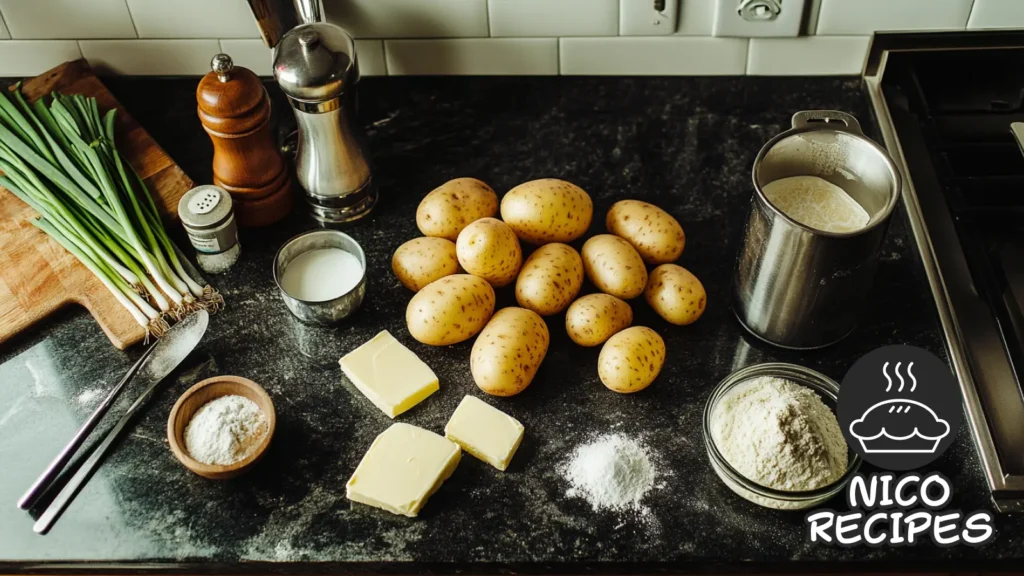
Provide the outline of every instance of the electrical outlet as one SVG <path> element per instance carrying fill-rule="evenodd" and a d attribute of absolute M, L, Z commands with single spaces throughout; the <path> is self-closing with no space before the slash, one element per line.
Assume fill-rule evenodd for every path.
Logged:
<path fill-rule="evenodd" d="M 679 5 L 680 0 L 620 0 L 620 36 L 648 36 L 671 35 L 676 31 Z"/>
<path fill-rule="evenodd" d="M 713 36 L 756 37 L 798 37 L 804 10 L 805 0 L 715 0 L 717 4 L 713 28 Z"/>

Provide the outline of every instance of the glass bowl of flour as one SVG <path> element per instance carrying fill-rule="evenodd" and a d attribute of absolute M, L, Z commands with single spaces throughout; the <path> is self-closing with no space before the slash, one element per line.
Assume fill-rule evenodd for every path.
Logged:
<path fill-rule="evenodd" d="M 801 366 L 785 363 L 764 363 L 737 370 L 721 381 L 713 391 L 705 407 L 703 423 L 705 444 L 713 469 L 726 485 L 738 495 L 758 505 L 781 510 L 800 510 L 818 506 L 842 491 L 861 466 L 861 457 L 848 448 L 835 416 L 835 410 L 839 387 L 835 381 L 820 373 Z"/>

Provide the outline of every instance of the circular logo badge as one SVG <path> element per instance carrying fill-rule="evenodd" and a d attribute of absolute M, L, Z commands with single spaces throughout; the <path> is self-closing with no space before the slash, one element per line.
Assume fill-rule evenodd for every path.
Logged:
<path fill-rule="evenodd" d="M 952 444 L 961 423 L 962 413 L 960 389 L 953 374 L 943 361 L 928 351 L 913 346 L 893 345 L 877 349 L 864 356 L 851 367 L 842 381 L 837 403 L 838 420 L 849 446 L 869 463 L 884 469 L 895 471 L 911 470 L 932 463 Z"/>

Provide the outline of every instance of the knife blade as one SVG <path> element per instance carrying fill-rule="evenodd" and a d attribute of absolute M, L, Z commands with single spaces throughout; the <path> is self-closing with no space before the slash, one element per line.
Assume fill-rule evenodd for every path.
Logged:
<path fill-rule="evenodd" d="M 52 527 L 91 477 L 107 453 L 138 411 L 144 406 L 156 391 L 163 379 L 175 369 L 195 348 L 205 333 L 209 322 L 209 314 L 204 310 L 199 310 L 174 325 L 156 344 L 157 349 L 147 358 L 136 377 L 145 390 L 131 406 L 62 489 L 35 523 L 32 529 L 39 534 L 46 534 Z"/>

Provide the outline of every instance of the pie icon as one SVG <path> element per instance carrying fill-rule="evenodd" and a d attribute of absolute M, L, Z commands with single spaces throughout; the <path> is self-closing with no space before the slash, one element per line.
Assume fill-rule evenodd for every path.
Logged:
<path fill-rule="evenodd" d="M 885 400 L 874 404 L 864 412 L 862 416 L 850 424 L 849 431 L 859 442 L 865 453 L 934 453 L 942 439 L 951 432 L 950 423 L 940 418 L 929 406 L 914 400 L 898 398 Z"/>

